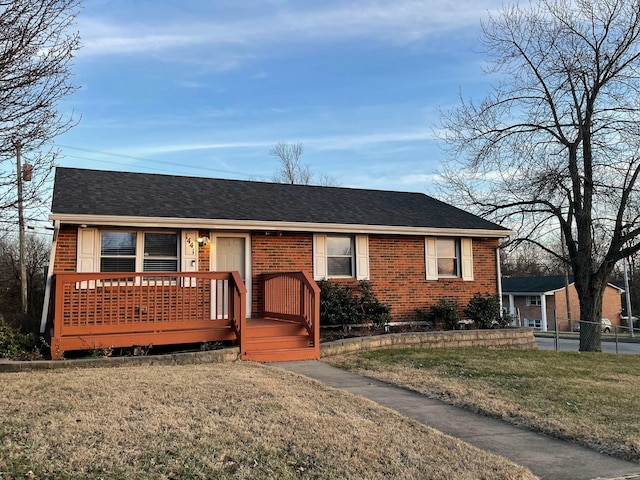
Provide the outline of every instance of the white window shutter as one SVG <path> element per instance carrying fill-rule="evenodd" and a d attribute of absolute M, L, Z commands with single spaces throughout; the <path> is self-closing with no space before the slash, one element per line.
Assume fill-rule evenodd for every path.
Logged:
<path fill-rule="evenodd" d="M 99 272 L 99 249 L 98 230 L 94 228 L 78 228 L 77 241 L 77 256 L 76 271 L 80 273 Z M 89 284 L 86 281 L 76 284 L 76 288 L 86 289 L 87 288 L 95 288 L 95 282 L 90 280 Z"/>
<path fill-rule="evenodd" d="M 472 238 L 461 238 L 461 255 L 462 277 L 464 281 L 474 281 L 473 263 Z"/>
<path fill-rule="evenodd" d="M 356 247 L 356 276 L 357 280 L 369 280 L 369 244 L 367 235 L 357 235 L 355 239 Z"/>
<path fill-rule="evenodd" d="M 327 263 L 326 240 L 326 235 L 315 234 L 313 238 L 314 276 L 314 280 L 324 280 L 327 276 Z"/>
<path fill-rule="evenodd" d="M 181 272 L 198 272 L 198 245 L 197 241 L 198 235 L 198 231 L 182 231 L 181 248 Z M 197 278 L 183 278 L 183 286 L 187 287 L 191 286 L 195 287 L 197 283 Z"/>
<path fill-rule="evenodd" d="M 438 278 L 437 258 L 436 237 L 425 237 L 425 256 L 426 276 L 426 280 L 437 280 Z"/>

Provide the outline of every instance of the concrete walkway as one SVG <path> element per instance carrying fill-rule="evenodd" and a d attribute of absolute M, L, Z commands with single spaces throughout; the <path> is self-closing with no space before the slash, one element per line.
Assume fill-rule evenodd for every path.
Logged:
<path fill-rule="evenodd" d="M 327 385 L 367 398 L 447 434 L 461 439 L 479 448 L 500 455 L 528 468 L 541 479 L 566 480 L 580 480 L 602 478 L 640 479 L 640 465 L 601 454 L 591 450 L 508 424 L 499 420 L 473 413 L 467 410 L 425 397 L 417 393 L 373 379 L 339 369 L 319 361 L 303 361 L 299 362 L 279 362 L 272 365 L 313 378 Z"/>

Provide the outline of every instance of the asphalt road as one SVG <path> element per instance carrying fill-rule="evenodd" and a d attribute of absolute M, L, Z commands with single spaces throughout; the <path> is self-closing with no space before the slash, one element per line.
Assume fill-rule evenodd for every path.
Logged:
<path fill-rule="evenodd" d="M 640 343 L 628 343 L 618 342 L 617 353 L 622 354 L 640 354 Z M 573 339 L 559 338 L 558 349 L 564 351 L 578 351 L 579 345 L 579 339 Z M 555 350 L 555 342 L 554 338 L 542 337 L 536 337 L 536 342 L 539 349 L 544 350 Z M 616 342 L 602 341 L 602 351 L 608 353 L 616 353 Z"/>

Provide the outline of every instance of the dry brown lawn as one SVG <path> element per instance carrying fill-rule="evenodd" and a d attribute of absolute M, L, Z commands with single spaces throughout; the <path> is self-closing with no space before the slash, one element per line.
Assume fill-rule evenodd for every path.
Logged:
<path fill-rule="evenodd" d="M 640 462 L 640 356 L 528 350 L 444 349 L 388 349 L 327 358 L 327 362 L 385 381 L 412 389 L 432 398 L 436 398 L 562 438 L 623 458 Z"/>
<path fill-rule="evenodd" d="M 435 431 L 365 399 L 326 387 L 312 380 L 274 367 L 243 363 L 176 366 L 140 366 L 0 374 L 2 393 L 0 397 L 0 476 L 3 480 L 21 478 L 134 478 L 138 479 L 245 478 L 311 478 L 494 479 L 535 479 L 529 470 Z"/>

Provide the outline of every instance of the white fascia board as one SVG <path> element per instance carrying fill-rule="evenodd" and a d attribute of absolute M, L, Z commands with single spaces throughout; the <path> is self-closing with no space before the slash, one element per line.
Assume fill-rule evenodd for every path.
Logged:
<path fill-rule="evenodd" d="M 71 225 L 104 226 L 128 226 L 146 228 L 184 228 L 222 230 L 252 230 L 275 231 L 292 231 L 321 233 L 384 234 L 467 237 L 484 238 L 505 238 L 516 233 L 509 230 L 488 230 L 415 227 L 375 225 L 341 224 L 243 220 L 203 219 L 159 217 L 109 216 L 103 215 L 99 216 L 71 214 L 51 214 L 48 219 Z"/>
<path fill-rule="evenodd" d="M 518 292 L 504 291 L 503 290 L 502 295 L 525 296 L 532 296 L 549 295 L 553 293 L 553 291 L 547 292 Z"/>
<path fill-rule="evenodd" d="M 619 291 L 620 295 L 621 294 L 625 292 L 625 289 L 622 288 L 615 285 L 611 283 L 607 283 L 607 287 L 608 286 L 615 289 Z"/>
<path fill-rule="evenodd" d="M 565 287 L 561 287 L 557 289 L 544 292 L 508 292 L 504 291 L 502 295 L 526 296 L 540 295 L 544 294 L 545 295 L 551 295 L 561 291 L 565 289 Z M 623 294 L 624 290 L 617 286 L 607 282 L 607 286 L 611 287 Z M 576 282 L 572 282 L 569 285 L 570 288 Z"/>

